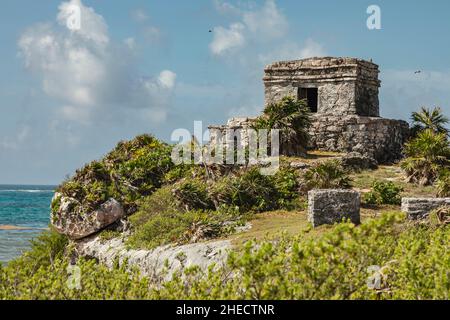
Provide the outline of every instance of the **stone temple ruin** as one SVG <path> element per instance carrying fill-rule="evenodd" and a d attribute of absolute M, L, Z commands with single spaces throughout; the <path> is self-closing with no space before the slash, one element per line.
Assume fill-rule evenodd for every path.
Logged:
<path fill-rule="evenodd" d="M 387 163 L 400 159 L 402 146 L 409 133 L 409 128 L 407 122 L 382 118 L 379 113 L 379 103 L 378 94 L 380 85 L 378 66 L 371 62 L 354 58 L 342 58 L 324 57 L 290 61 L 284 61 L 276 62 L 266 66 L 263 80 L 265 89 L 265 105 L 277 102 L 286 96 L 293 96 L 299 99 L 306 99 L 312 115 L 312 126 L 310 130 L 310 149 L 341 152 L 356 152 L 374 158 L 380 163 Z M 218 132 L 224 133 L 227 129 L 241 129 L 245 131 L 251 124 L 253 118 L 234 118 L 229 120 L 227 125 L 221 126 L 209 126 L 212 138 Z"/>

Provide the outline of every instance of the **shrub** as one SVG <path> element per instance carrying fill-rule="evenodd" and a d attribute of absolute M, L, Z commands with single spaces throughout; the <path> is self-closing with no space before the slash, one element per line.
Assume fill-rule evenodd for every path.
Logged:
<path fill-rule="evenodd" d="M 126 263 L 110 268 L 81 258 L 76 264 L 81 270 L 81 289 L 75 290 L 68 287 L 68 260 L 58 257 L 51 263 L 45 263 L 36 269 L 29 262 L 20 264 L 13 262 L 5 267 L 0 267 L 0 299 L 214 299 L 414 299 L 437 299 L 448 300 L 450 283 L 448 268 L 450 264 L 450 254 L 448 247 L 450 228 L 449 224 L 440 224 L 433 227 L 407 223 L 402 213 L 389 213 L 379 218 L 367 221 L 357 227 L 349 223 L 344 223 L 334 226 L 317 237 L 306 237 L 307 229 L 295 237 L 283 236 L 275 241 L 248 242 L 244 247 L 231 253 L 226 267 L 211 266 L 205 273 L 196 267 L 189 268 L 183 273 L 176 273 L 171 280 L 162 283 L 141 276 L 136 269 L 129 269 Z M 367 285 L 375 274 L 380 277 L 380 288 L 372 288 Z M 379 266 L 377 275 L 372 272 L 370 266 Z"/>
<path fill-rule="evenodd" d="M 186 211 L 190 210 L 199 209 L 214 209 L 214 204 L 210 198 L 208 192 L 208 185 L 205 179 L 200 179 L 187 179 L 181 181 L 175 185 L 172 191 L 175 197 L 179 202 L 180 206 L 184 207 Z"/>
<path fill-rule="evenodd" d="M 341 165 L 340 161 L 336 160 L 328 160 L 326 161 L 317 163 L 311 167 L 304 173 L 303 178 L 303 184 L 302 189 L 306 190 L 316 189 L 351 188 L 351 180 L 348 175 L 346 171 Z"/>
<path fill-rule="evenodd" d="M 180 244 L 197 242 L 201 240 L 215 238 L 233 232 L 236 225 L 242 223 L 241 216 L 234 211 L 226 210 L 210 211 L 195 210 L 186 212 L 182 211 L 172 212 L 168 211 L 155 214 L 143 224 L 139 226 L 127 241 L 127 243 L 130 247 L 151 249 L 163 245 L 171 243 Z"/>
<path fill-rule="evenodd" d="M 129 213 L 135 213 L 137 200 L 152 193 L 163 184 L 164 177 L 173 167 L 171 160 L 171 147 L 149 135 L 141 135 L 130 141 L 121 142 L 108 154 L 100 161 L 94 161 L 77 171 L 73 177 L 62 184 L 57 190 L 66 196 L 74 198 L 80 202 L 80 208 L 77 208 L 78 212 L 88 212 L 94 210 L 105 201 L 112 197 L 121 202 Z"/>
<path fill-rule="evenodd" d="M 420 111 L 412 113 L 411 117 L 412 121 L 412 131 L 414 136 L 420 132 L 424 130 L 430 130 L 436 133 L 443 133 L 448 134 L 448 130 L 445 125 L 449 123 L 449 119 L 442 114 L 442 108 L 436 107 L 432 110 L 428 108 L 422 107 Z"/>
<path fill-rule="evenodd" d="M 369 204 L 378 205 L 388 204 L 393 205 L 401 205 L 401 198 L 400 194 L 403 190 L 403 188 L 391 182 L 374 181 L 372 185 L 372 190 L 364 195 L 364 199 L 365 203 Z"/>
<path fill-rule="evenodd" d="M 288 167 L 281 167 L 274 176 L 274 185 L 277 192 L 277 203 L 278 209 L 287 209 L 285 210 L 299 209 L 302 205 L 300 200 L 299 191 L 300 184 L 299 183 L 299 176 L 298 171 L 292 168 Z"/>
<path fill-rule="evenodd" d="M 449 290 L 448 265 L 450 261 L 450 255 L 447 248 L 450 229 L 446 226 L 435 229 L 411 225 L 404 222 L 404 215 L 395 213 L 382 216 L 382 218 L 366 222 L 358 227 L 345 223 L 337 225 L 331 230 L 316 238 L 306 238 L 302 235 L 293 238 L 285 236 L 277 241 L 250 242 L 241 250 L 231 254 L 226 268 L 218 270 L 212 269 L 204 274 L 198 270 L 190 271 L 167 282 L 155 293 L 158 299 L 293 299 L 297 300 L 308 299 L 449 299 Z M 375 275 L 370 266 L 378 266 L 380 282 L 379 288 L 370 288 L 367 283 Z"/>
<path fill-rule="evenodd" d="M 445 133 L 434 133 L 431 129 L 426 129 L 418 134 L 417 137 L 405 144 L 404 151 L 407 158 L 400 163 L 402 169 L 404 170 L 408 177 L 409 182 L 419 183 L 421 185 L 428 185 L 434 182 L 442 168 L 449 166 L 450 152 L 450 146 Z"/>
<path fill-rule="evenodd" d="M 154 216 L 160 214 L 167 212 L 174 212 L 183 211 L 183 208 L 179 204 L 179 203 L 172 193 L 172 186 L 164 186 L 156 191 L 151 195 L 143 198 L 138 201 L 139 210 L 134 214 L 129 217 L 132 226 L 137 227 L 144 224 Z"/>
<path fill-rule="evenodd" d="M 439 174 L 439 176 L 436 182 L 437 192 L 437 197 L 450 197 L 450 170 L 448 169 L 444 169 L 446 170 L 442 170 Z"/>
<path fill-rule="evenodd" d="M 270 210 L 276 208 L 277 191 L 271 176 L 262 175 L 257 167 L 254 167 L 239 173 L 235 176 L 231 175 L 223 178 L 213 185 L 210 192 L 212 198 L 216 204 L 216 206 L 226 205 L 232 207 L 238 207 L 241 212 L 246 212 L 251 211 L 260 212 Z"/>
<path fill-rule="evenodd" d="M 280 129 L 280 154 L 287 155 L 297 155 L 305 153 L 309 138 L 308 130 L 311 124 L 310 116 L 310 112 L 304 100 L 297 100 L 293 97 L 285 97 L 279 102 L 270 104 L 263 110 L 263 115 L 257 118 L 253 126 L 256 129 Z"/>

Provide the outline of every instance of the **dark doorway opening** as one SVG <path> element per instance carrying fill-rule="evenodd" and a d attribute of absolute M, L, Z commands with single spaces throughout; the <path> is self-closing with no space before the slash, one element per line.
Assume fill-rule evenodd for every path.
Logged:
<path fill-rule="evenodd" d="M 298 88 L 298 99 L 301 100 L 306 100 L 310 111 L 316 113 L 318 108 L 318 88 Z"/>

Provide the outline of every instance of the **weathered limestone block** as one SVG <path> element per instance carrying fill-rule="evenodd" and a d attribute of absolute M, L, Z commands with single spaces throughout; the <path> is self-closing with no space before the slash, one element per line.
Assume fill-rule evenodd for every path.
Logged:
<path fill-rule="evenodd" d="M 317 190 L 312 190 L 308 192 L 308 219 L 312 224 L 315 227 L 325 224 L 333 224 L 341 221 L 344 219 L 350 219 L 350 221 L 356 224 L 360 224 L 360 193 L 352 190 L 336 189 L 319 189 Z"/>
<path fill-rule="evenodd" d="M 75 209 L 79 203 L 77 200 L 72 198 L 63 196 L 59 193 L 56 193 L 54 197 L 53 201 L 59 201 L 59 205 L 57 211 L 51 213 L 51 222 L 54 227 L 59 233 L 67 235 L 70 239 L 75 240 L 81 239 L 93 234 L 107 227 L 125 216 L 125 212 L 122 206 L 119 202 L 112 198 L 103 203 L 98 209 L 92 212 L 85 213 Z"/>
<path fill-rule="evenodd" d="M 450 198 L 402 198 L 401 210 L 406 213 L 409 219 L 414 220 L 426 218 L 431 211 L 445 205 L 450 205 Z"/>

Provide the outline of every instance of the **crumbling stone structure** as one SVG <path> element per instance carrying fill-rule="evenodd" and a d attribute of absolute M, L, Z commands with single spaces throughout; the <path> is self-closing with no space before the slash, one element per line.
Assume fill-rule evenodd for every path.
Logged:
<path fill-rule="evenodd" d="M 297 98 L 306 100 L 312 114 L 312 125 L 310 131 L 311 138 L 309 144 L 311 149 L 341 152 L 356 152 L 375 159 L 380 163 L 394 162 L 400 158 L 402 146 L 409 134 L 409 127 L 406 121 L 386 119 L 380 117 L 378 96 L 380 84 L 378 66 L 371 62 L 354 58 L 341 58 L 325 57 L 323 58 L 312 58 L 300 60 L 276 62 L 267 66 L 263 80 L 265 89 L 265 105 L 278 102 L 285 96 L 293 96 Z M 227 126 L 211 126 L 210 130 L 218 132 L 224 132 L 228 129 L 248 129 L 251 118 L 234 119 Z"/>

